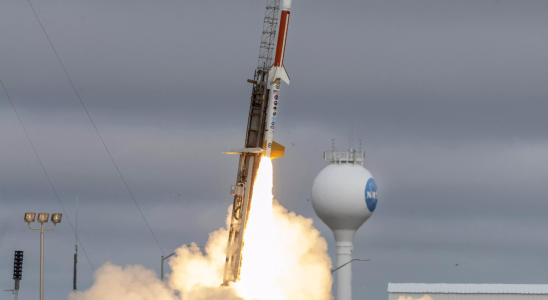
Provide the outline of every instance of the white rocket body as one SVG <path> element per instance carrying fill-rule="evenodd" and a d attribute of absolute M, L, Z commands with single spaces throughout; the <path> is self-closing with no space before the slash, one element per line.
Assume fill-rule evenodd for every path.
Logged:
<path fill-rule="evenodd" d="M 280 21 L 280 25 L 277 43 L 276 54 L 274 63 L 269 72 L 269 79 L 272 79 L 269 94 L 269 105 L 267 109 L 265 132 L 264 136 L 265 144 L 265 157 L 271 157 L 276 120 L 281 86 L 281 81 L 282 81 L 289 85 L 290 80 L 283 64 L 285 53 L 286 42 L 291 5 L 291 0 L 284 0 L 282 6 L 282 11 Z"/>
<path fill-rule="evenodd" d="M 269 97 L 270 97 L 269 105 L 267 109 L 267 113 L 266 120 L 267 123 L 265 127 L 266 128 L 264 137 L 266 145 L 265 152 L 265 156 L 270 158 L 272 150 L 273 142 L 273 138 L 275 130 L 277 111 L 278 102 L 280 93 L 281 84 L 278 80 L 278 83 L 272 83 L 271 85 Z"/>

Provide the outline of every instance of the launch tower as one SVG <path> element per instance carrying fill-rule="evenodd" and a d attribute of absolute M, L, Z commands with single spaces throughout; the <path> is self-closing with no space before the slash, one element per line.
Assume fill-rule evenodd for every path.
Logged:
<path fill-rule="evenodd" d="M 253 186 L 260 161 L 262 155 L 272 159 L 283 156 L 285 148 L 273 141 L 273 137 L 281 84 L 280 79 L 289 84 L 289 78 L 283 66 L 283 60 L 291 0 L 285 0 L 282 9 L 282 18 L 283 24 L 280 24 L 280 34 L 275 42 L 279 20 L 280 0 L 267 0 L 266 10 L 264 18 L 258 65 L 254 73 L 254 79 L 247 82 L 253 83 L 244 148 L 228 150 L 226 154 L 240 154 L 237 176 L 236 185 L 232 186 L 231 193 L 234 197 L 223 279 L 223 285 L 227 285 L 232 281 L 238 281 L 242 259 L 241 254 L 244 242 L 243 238 L 252 199 Z M 273 63 L 273 55 L 276 48 L 276 58 Z"/>

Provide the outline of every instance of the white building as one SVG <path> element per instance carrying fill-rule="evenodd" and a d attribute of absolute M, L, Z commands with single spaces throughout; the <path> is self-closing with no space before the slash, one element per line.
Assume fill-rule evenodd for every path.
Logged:
<path fill-rule="evenodd" d="M 410 283 L 388 283 L 388 300 L 408 299 L 435 300 L 513 300 L 528 300 L 539 299 L 548 300 L 548 284 L 432 284 Z"/>

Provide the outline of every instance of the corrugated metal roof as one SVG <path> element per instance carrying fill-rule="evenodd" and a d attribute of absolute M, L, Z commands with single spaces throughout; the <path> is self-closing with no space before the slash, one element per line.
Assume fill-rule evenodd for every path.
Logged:
<path fill-rule="evenodd" d="M 548 284 L 447 284 L 443 283 L 437 284 L 409 283 L 388 283 L 388 293 L 440 293 L 463 294 L 548 294 Z"/>

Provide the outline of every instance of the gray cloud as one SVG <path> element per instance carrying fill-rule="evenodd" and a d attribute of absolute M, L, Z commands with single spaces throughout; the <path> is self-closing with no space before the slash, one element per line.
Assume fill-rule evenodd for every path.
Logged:
<path fill-rule="evenodd" d="M 546 127 L 548 63 L 545 33 L 548 4 L 543 1 L 341 1 L 321 1 L 311 2 L 294 1 L 286 64 L 293 83 L 284 90 L 277 141 L 287 146 L 286 157 L 275 162 L 275 197 L 286 207 L 312 219 L 329 242 L 332 258 L 334 245 L 330 230 L 316 217 L 308 200 L 313 179 L 323 166 L 322 151 L 330 149 L 333 136 L 339 149 L 347 149 L 348 123 L 353 122 L 355 139 L 362 139 L 367 155 L 366 165 L 378 182 L 381 197 L 376 213 L 356 235 L 355 257 L 370 258 L 371 262 L 353 265 L 355 297 L 386 297 L 386 282 L 463 282 L 542 283 L 546 281 L 544 257 L 547 165 Z M 224 225 L 226 208 L 232 201 L 227 189 L 234 181 L 237 158 L 220 154 L 222 149 L 243 145 L 250 87 L 246 82 L 255 67 L 264 7 L 263 1 L 162 1 L 56 1 L 33 3 L 76 86 L 166 253 L 185 243 L 205 243 L 208 233 Z M 158 271 L 161 254 L 122 183 L 25 1 L 7 1 L 0 4 L 0 37 L 0 76 L 18 110 L 72 221 L 76 195 L 80 196 L 79 233 L 95 268 L 108 261 L 118 264 L 139 263 Z M 10 283 L 13 249 L 26 250 L 21 299 L 38 296 L 38 235 L 25 228 L 21 215 L 27 211 L 60 212 L 60 208 L 4 94 L 0 92 L 0 256 L 1 282 Z M 64 298 L 71 288 L 73 237 L 66 216 L 59 228 L 46 234 L 46 297 Z M 80 251 L 79 287 L 83 289 L 92 285 L 91 269 Z"/>

